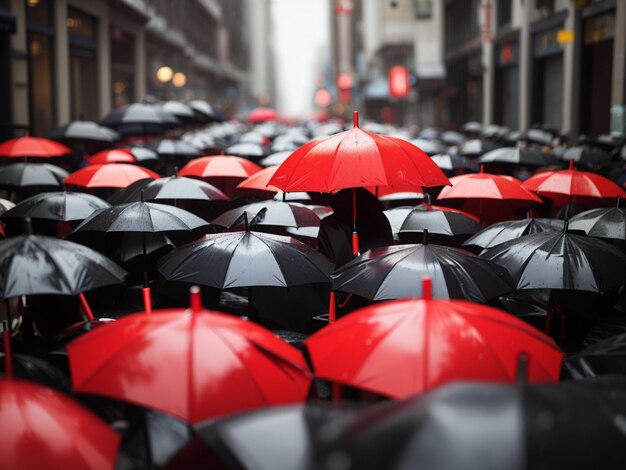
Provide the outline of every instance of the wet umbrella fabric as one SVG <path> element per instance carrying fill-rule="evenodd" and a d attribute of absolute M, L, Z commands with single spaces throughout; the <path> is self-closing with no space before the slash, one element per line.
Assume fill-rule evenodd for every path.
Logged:
<path fill-rule="evenodd" d="M 2 215 L 3 219 L 17 218 L 22 219 L 28 217 L 38 219 L 43 219 L 59 221 L 80 221 L 85 219 L 98 210 L 109 208 L 110 204 L 95 196 L 83 193 L 63 192 L 49 192 L 36 195 L 22 201 L 9 211 Z"/>
<path fill-rule="evenodd" d="M 249 221 L 254 221 L 255 226 L 304 227 L 319 227 L 320 223 L 320 218 L 310 209 L 302 205 L 276 201 L 264 201 L 245 205 L 228 211 L 218 217 L 210 223 L 229 228 L 245 228 L 245 223 L 243 213 L 245 212 Z"/>
<path fill-rule="evenodd" d="M 113 128 L 123 135 L 133 135 L 158 134 L 167 129 L 180 124 L 180 121 L 173 115 L 156 106 L 142 103 L 133 103 L 118 108 L 108 113 L 101 122 L 102 125 Z"/>
<path fill-rule="evenodd" d="M 70 176 L 66 171 L 57 166 L 43 163 L 13 163 L 4 166 L 0 166 L 0 187 L 16 189 L 33 187 L 53 189 L 60 188 L 63 186 L 64 179 Z"/>
<path fill-rule="evenodd" d="M 267 167 L 280 165 L 294 152 L 290 151 L 282 151 L 273 153 L 266 157 L 262 159 L 259 163 L 263 166 Z"/>
<path fill-rule="evenodd" d="M 44 294 L 77 295 L 85 291 L 105 286 L 123 283 L 126 272 L 107 258 L 88 248 L 71 242 L 44 236 L 27 235 L 9 238 L 0 242 L 0 298 L 8 298 L 21 295 Z"/>
<path fill-rule="evenodd" d="M 506 269 L 510 274 L 516 290 L 531 289 L 556 289 L 601 292 L 626 284 L 626 254 L 620 249 L 601 241 L 583 236 L 559 232 L 541 232 L 503 243 L 482 253 L 480 257 L 491 261 Z"/>
<path fill-rule="evenodd" d="M 71 468 L 92 469 L 113 468 L 119 444 L 119 435 L 103 421 L 68 397 L 53 390 L 23 380 L 0 380 L 0 427 L 3 437 L 0 441 L 0 457 L 3 467 L 8 469 L 59 468 Z"/>
<path fill-rule="evenodd" d="M 602 208 L 594 209 L 575 215 L 569 222 L 569 230 L 579 230 L 584 232 L 588 235 L 586 236 L 626 241 L 626 210 L 619 207 L 612 207 L 610 208 Z"/>
<path fill-rule="evenodd" d="M 250 161 L 239 157 L 226 155 L 209 156 L 196 159 L 190 162 L 179 171 L 179 176 L 185 176 L 201 178 L 224 177 L 232 177 L 244 179 L 261 170 L 261 167 Z"/>
<path fill-rule="evenodd" d="M 64 145 L 49 139 L 33 137 L 22 137 L 20 138 L 11 139 L 0 144 L 0 157 L 15 158 L 26 158 L 30 157 L 41 158 L 48 158 L 59 157 L 70 154 L 71 150 Z"/>
<path fill-rule="evenodd" d="M 200 157 L 201 153 L 197 149 L 187 142 L 180 140 L 164 139 L 152 144 L 148 147 L 160 155 L 166 157 L 182 157 L 190 159 Z"/>
<path fill-rule="evenodd" d="M 436 163 L 439 168 L 446 172 L 453 172 L 457 170 L 466 170 L 470 172 L 474 172 L 478 169 L 465 157 L 454 155 L 443 154 L 439 154 L 431 157 L 432 161 Z"/>
<path fill-rule="evenodd" d="M 95 122 L 89 121 L 73 121 L 65 125 L 55 129 L 49 133 L 47 137 L 54 140 L 69 142 L 90 142 L 113 143 L 121 138 L 118 133 L 106 127 L 102 126 Z"/>
<path fill-rule="evenodd" d="M 249 142 L 243 142 L 232 145 L 225 150 L 226 154 L 241 157 L 245 157 L 258 159 L 266 156 L 267 153 L 263 146 L 260 144 Z"/>
<path fill-rule="evenodd" d="M 223 122 L 228 120 L 228 116 L 219 108 L 203 100 L 194 100 L 189 103 L 189 105 L 192 109 L 201 115 L 201 117 L 209 121 L 218 122 Z"/>
<path fill-rule="evenodd" d="M 408 213 L 400 228 L 398 233 L 411 233 L 422 232 L 427 229 L 429 234 L 445 235 L 452 237 L 463 235 L 472 235 L 480 230 L 481 226 L 473 217 L 469 217 L 461 212 L 432 209 L 431 207 L 420 208 L 420 206 Z"/>
<path fill-rule="evenodd" d="M 155 179 L 159 178 L 159 175 L 145 168 L 130 164 L 120 163 L 115 164 L 91 165 L 76 171 L 68 176 L 65 180 L 65 184 L 71 186 L 77 186 L 89 188 L 123 188 L 140 179 L 150 178 Z"/>
<path fill-rule="evenodd" d="M 289 237 L 280 236 L 257 232 L 244 231 L 240 232 L 207 235 L 202 239 L 184 246 L 159 261 L 158 268 L 166 280 L 196 284 L 223 289 L 254 286 L 275 286 L 284 287 L 302 284 L 329 282 L 329 275 L 333 267 L 329 260 L 309 247 Z"/>
<path fill-rule="evenodd" d="M 159 158 L 157 153 L 147 148 L 141 147 L 132 147 L 128 148 L 124 148 L 105 150 L 99 152 L 91 156 L 88 160 L 90 165 L 113 163 L 133 163 L 156 162 Z"/>
<path fill-rule="evenodd" d="M 269 181 L 273 176 L 279 166 L 270 166 L 259 171 L 250 176 L 236 186 L 239 189 L 246 189 L 260 191 L 264 191 L 270 193 L 275 193 L 279 192 L 279 189 L 273 186 L 269 185 Z"/>
<path fill-rule="evenodd" d="M 574 161 L 579 165 L 595 171 L 605 168 L 611 167 L 611 158 L 609 154 L 596 147 L 576 146 L 566 149 L 561 158 L 566 161 Z"/>
<path fill-rule="evenodd" d="M 505 242 L 536 233 L 562 231 L 564 222 L 556 219 L 543 219 L 527 219 L 507 221 L 496 223 L 489 226 L 474 235 L 463 244 L 465 246 L 476 246 L 483 249 L 491 248 Z"/>
<path fill-rule="evenodd" d="M 437 470 L 460 468 L 468 470 L 509 470 L 560 469 L 583 470 L 596 467 L 600 461 L 607 470 L 620 470 L 626 457 L 625 442 L 621 419 L 626 402 L 626 385 L 623 380 L 576 382 L 526 386 L 483 383 L 452 384 L 428 394 L 367 412 L 351 424 L 337 440 L 338 444 L 330 448 L 316 467 L 331 470 L 334 460 L 331 456 L 341 453 L 343 461 L 350 462 L 344 469 L 401 469 L 418 468 Z"/>
<path fill-rule="evenodd" d="M 500 310 L 463 301 L 435 300 L 426 298 L 418 300 L 407 299 L 377 304 L 355 311 L 314 334 L 305 342 L 316 377 L 365 390 L 396 399 L 409 397 L 453 381 L 466 380 L 486 380 L 512 383 L 517 380 L 519 356 L 526 353 L 529 363 L 529 379 L 533 382 L 555 382 L 559 378 L 562 354 L 552 339 L 520 320 Z"/>
<path fill-rule="evenodd" d="M 334 291 L 349 292 L 373 300 L 385 300 L 422 296 L 421 278 L 428 274 L 433 280 L 433 297 L 447 299 L 447 298 L 462 299 L 478 302 L 485 302 L 510 292 L 514 289 L 510 277 L 505 270 L 464 250 L 429 244 L 424 245 L 400 245 L 373 249 L 356 258 L 343 266 L 332 275 L 333 281 L 332 287 Z"/>
<path fill-rule="evenodd" d="M 485 141 L 478 139 L 474 139 L 466 141 L 462 144 L 460 152 L 461 155 L 471 157 L 476 157 L 480 156 L 497 148 L 495 144 L 489 141 Z"/>
<path fill-rule="evenodd" d="M 224 193 L 210 184 L 201 180 L 185 177 L 171 176 L 152 180 L 142 180 L 134 183 L 120 191 L 115 197 L 114 202 L 119 204 L 123 203 L 140 202 L 142 198 L 143 191 L 143 201 L 170 201 L 185 200 L 208 201 L 225 201 L 229 199 Z"/>
<path fill-rule="evenodd" d="M 306 398 L 311 380 L 306 363 L 299 351 L 256 324 L 232 316 L 194 308 L 190 310 L 157 311 L 149 315 L 142 313 L 127 316 L 97 329 L 67 345 L 74 390 L 79 392 L 101 395 L 127 401 L 170 414 L 192 424 L 220 416 L 272 405 L 303 402 Z"/>
<path fill-rule="evenodd" d="M 618 334 L 590 346 L 566 358 L 563 365 L 563 372 L 565 377 L 572 378 L 577 380 L 604 375 L 626 375 L 626 334 Z"/>
<path fill-rule="evenodd" d="M 68 376 L 66 375 L 47 361 L 37 357 L 29 355 L 12 353 L 13 377 L 17 379 L 28 380 L 50 388 L 67 395 L 71 395 L 71 384 Z M 4 378 L 5 374 L 5 361 L 3 356 L 0 366 L 0 376 Z"/>
<path fill-rule="evenodd" d="M 483 164 L 497 163 L 500 164 L 509 164 L 527 166 L 544 166 L 548 163 L 545 157 L 538 151 L 531 149 L 525 149 L 513 147 L 507 147 L 505 148 L 500 148 L 487 152 L 479 158 L 478 163 Z"/>

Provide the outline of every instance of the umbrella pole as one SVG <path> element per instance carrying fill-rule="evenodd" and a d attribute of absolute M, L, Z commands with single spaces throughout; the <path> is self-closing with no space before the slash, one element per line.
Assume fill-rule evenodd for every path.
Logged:
<path fill-rule="evenodd" d="M 3 319 L 2 324 L 2 328 L 4 348 L 4 361 L 5 365 L 4 376 L 5 380 L 9 380 L 13 378 L 13 363 L 12 358 L 11 339 L 11 335 L 9 331 L 9 322 Z"/>
<path fill-rule="evenodd" d="M 86 298 L 83 293 L 79 293 L 78 295 L 80 302 L 88 321 L 92 321 L 94 320 L 94 316 L 92 311 L 88 303 Z"/>
<path fill-rule="evenodd" d="M 329 306 L 329 313 L 328 320 L 329 324 L 335 323 L 336 319 L 336 295 L 334 291 L 331 291 L 330 295 Z"/>
<path fill-rule="evenodd" d="M 340 400 L 341 394 L 341 385 L 333 381 L 331 384 L 331 397 L 332 401 L 334 404 L 338 404 Z"/>
<path fill-rule="evenodd" d="M 10 303 L 8 299 L 4 299 L 5 306 L 6 308 L 8 323 L 8 329 L 11 334 L 12 332 L 12 322 L 11 311 L 11 307 Z"/>
<path fill-rule="evenodd" d="M 546 319 L 544 327 L 544 333 L 549 335 L 551 327 L 553 313 L 552 312 L 553 297 L 552 290 L 550 290 L 548 305 L 548 308 L 546 314 Z"/>
<path fill-rule="evenodd" d="M 353 204 L 352 203 L 353 221 L 352 246 L 353 256 L 358 256 L 360 251 L 358 234 L 357 227 L 357 197 L 356 188 L 352 188 Z"/>

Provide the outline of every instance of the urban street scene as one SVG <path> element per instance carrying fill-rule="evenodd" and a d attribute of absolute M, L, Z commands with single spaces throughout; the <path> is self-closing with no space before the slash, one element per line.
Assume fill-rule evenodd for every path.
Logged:
<path fill-rule="evenodd" d="M 485 470 L 625 470 L 626 451 L 626 0 L 0 0 L 0 470 L 24 469 Z"/>

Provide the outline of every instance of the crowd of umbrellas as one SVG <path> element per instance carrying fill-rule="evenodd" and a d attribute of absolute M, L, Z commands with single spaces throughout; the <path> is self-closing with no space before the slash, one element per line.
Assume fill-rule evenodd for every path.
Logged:
<path fill-rule="evenodd" d="M 626 140 L 610 136 L 579 136 L 574 145 L 554 131 L 534 129 L 523 132 L 468 122 L 459 132 L 427 127 L 416 134 L 388 125 L 342 121 L 325 116 L 306 122 L 287 121 L 270 108 L 259 108 L 237 121 L 206 101 L 129 104 L 108 114 L 100 123 L 75 121 L 42 137 L 23 136 L 0 144 L 0 308 L 3 362 L 0 368 L 0 460 L 2 468 L 70 468 L 433 469 L 624 469 L 626 460 L 626 211 L 620 207 L 626 181 Z"/>

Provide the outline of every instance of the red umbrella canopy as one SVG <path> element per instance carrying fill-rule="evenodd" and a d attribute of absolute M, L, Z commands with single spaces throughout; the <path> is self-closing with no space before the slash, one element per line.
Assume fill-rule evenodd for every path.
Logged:
<path fill-rule="evenodd" d="M 127 401 L 168 413 L 193 423 L 237 412 L 274 405 L 302 402 L 306 399 L 311 380 L 306 363 L 300 352 L 260 326 L 233 316 L 202 310 L 199 300 L 193 300 L 191 311 L 177 310 L 156 311 L 152 314 L 134 314 L 103 326 L 67 345 L 74 388 L 77 392 L 97 394 Z"/>
<path fill-rule="evenodd" d="M 556 382 L 559 378 L 562 354 L 553 340 L 517 318 L 491 307 L 458 300 L 436 300 L 428 298 L 418 300 L 408 299 L 376 304 L 356 311 L 314 334 L 306 342 L 316 377 L 363 389 L 396 399 L 412 396 L 449 382 L 461 380 L 480 380 L 504 382 L 514 382 L 518 374 L 518 361 L 521 354 L 528 356 L 528 379 L 532 382 Z"/>
<path fill-rule="evenodd" d="M 122 163 L 116 164 L 110 163 L 108 164 L 100 164 L 90 165 L 79 170 L 69 175 L 64 181 L 66 185 L 78 186 L 90 188 L 124 188 L 138 180 L 147 178 L 156 179 L 160 176 L 152 171 L 136 165 Z"/>
<path fill-rule="evenodd" d="M 47 388 L 22 380 L 5 379 L 0 381 L 0 455 L 1 468 L 12 469 L 42 469 L 46 468 L 87 469 L 114 468 L 120 439 L 119 435 L 96 416 L 64 395 Z"/>
<path fill-rule="evenodd" d="M 274 193 L 279 192 L 279 189 L 274 186 L 269 185 L 269 181 L 273 176 L 278 168 L 278 165 L 274 165 L 263 169 L 255 173 L 240 183 L 237 187 L 239 189 L 249 189 Z"/>
<path fill-rule="evenodd" d="M 70 149 L 64 145 L 49 139 L 32 137 L 24 137 L 11 139 L 0 144 L 0 157 L 17 158 L 35 157 L 44 158 L 58 157 L 72 153 Z"/>
<path fill-rule="evenodd" d="M 588 197 L 596 201 L 600 199 L 607 199 L 614 200 L 617 196 L 626 197 L 626 192 L 611 180 L 595 173 L 575 170 L 571 160 L 569 169 L 558 171 L 549 171 L 536 174 L 525 181 L 522 186 L 527 189 L 547 198 L 556 200 L 560 203 L 567 203 L 570 198 L 579 203 L 589 202 Z"/>
<path fill-rule="evenodd" d="M 260 107 L 262 108 L 257 108 L 250 111 L 247 117 L 248 122 L 253 123 L 259 123 L 269 121 L 278 121 L 280 118 L 276 110 L 272 108 L 264 107 Z"/>
<path fill-rule="evenodd" d="M 269 183 L 285 191 L 309 191 L 332 192 L 347 188 L 374 186 L 413 186 L 417 188 L 449 185 L 448 179 L 435 163 L 417 147 L 404 140 L 364 131 L 358 127 L 358 114 L 355 113 L 355 128 L 321 140 L 309 142 L 292 153 L 276 172 Z"/>
<path fill-rule="evenodd" d="M 117 163 L 130 163 L 128 164 L 136 163 L 136 159 L 131 153 L 128 149 L 107 149 L 96 153 L 90 157 L 89 157 L 88 161 L 90 165 L 98 164 Z"/>
<path fill-rule="evenodd" d="M 200 178 L 225 177 L 229 177 L 245 179 L 263 169 L 262 167 L 244 158 L 230 155 L 219 155 L 217 156 L 207 156 L 195 159 L 185 165 L 179 172 L 179 176 L 186 176 Z"/>

